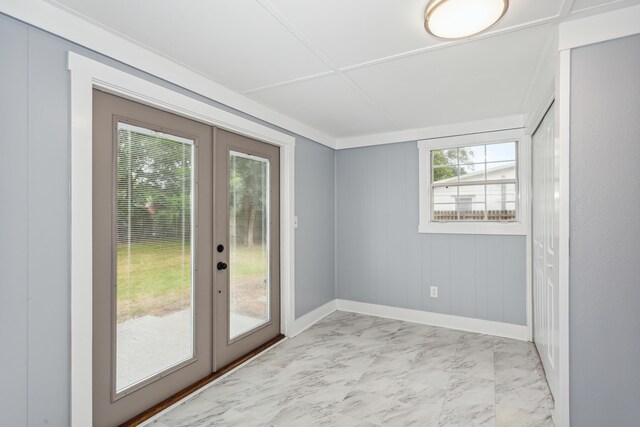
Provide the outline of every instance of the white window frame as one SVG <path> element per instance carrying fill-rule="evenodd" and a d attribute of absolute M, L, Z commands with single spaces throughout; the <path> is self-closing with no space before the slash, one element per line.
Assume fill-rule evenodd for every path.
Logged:
<path fill-rule="evenodd" d="M 421 140 L 417 142 L 419 154 L 419 221 L 418 233 L 475 234 L 527 235 L 527 230 L 529 217 L 528 213 L 529 181 L 530 137 L 525 134 L 524 129 L 508 130 L 425 140 Z M 436 150 L 508 142 L 517 142 L 517 179 L 518 183 L 517 196 L 517 221 L 507 222 L 477 221 L 459 222 L 455 221 L 447 222 L 431 221 L 431 188 L 432 184 L 431 161 L 431 151 Z"/>

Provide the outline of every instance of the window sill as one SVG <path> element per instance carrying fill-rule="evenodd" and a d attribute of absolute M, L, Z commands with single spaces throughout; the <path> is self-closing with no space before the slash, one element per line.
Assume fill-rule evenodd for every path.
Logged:
<path fill-rule="evenodd" d="M 451 222 L 428 222 L 419 224 L 418 231 L 420 233 L 447 234 L 469 234 L 492 235 L 527 235 L 525 224 L 521 222 L 503 223 L 492 223 L 470 222 L 461 223 Z"/>

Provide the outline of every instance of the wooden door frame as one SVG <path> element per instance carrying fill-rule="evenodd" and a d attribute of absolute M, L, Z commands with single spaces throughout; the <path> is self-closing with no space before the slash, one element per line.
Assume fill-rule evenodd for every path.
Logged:
<path fill-rule="evenodd" d="M 70 51 L 67 64 L 70 71 L 70 84 L 71 176 L 70 181 L 71 241 L 71 323 L 71 426 L 81 426 L 92 425 L 92 297 L 92 117 L 93 89 L 97 89 L 150 106 L 280 147 L 281 233 L 281 332 L 285 335 L 292 334 L 295 317 L 294 272 L 294 200 L 295 137 L 254 122 L 159 85 Z"/>

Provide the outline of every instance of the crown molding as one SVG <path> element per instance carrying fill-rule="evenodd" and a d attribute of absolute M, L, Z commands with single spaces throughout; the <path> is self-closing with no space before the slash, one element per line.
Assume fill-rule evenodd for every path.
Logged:
<path fill-rule="evenodd" d="M 579 47 L 624 37 L 640 33 L 640 5 L 617 9 L 612 11 L 573 20 L 562 22 L 559 27 L 559 49 L 560 51 Z"/>
<path fill-rule="evenodd" d="M 525 125 L 525 115 L 514 115 L 510 116 L 484 120 L 465 122 L 436 126 L 392 132 L 338 139 L 336 141 L 336 150 L 381 145 L 402 142 L 422 140 L 490 132 L 513 129 L 522 129 Z"/>
<path fill-rule="evenodd" d="M 86 19 L 41 0 L 0 0 L 0 12 L 14 18 L 128 65 L 256 118 L 329 147 L 335 149 L 335 139 L 328 135 L 245 96 L 175 61 L 133 41 L 106 29 Z"/>

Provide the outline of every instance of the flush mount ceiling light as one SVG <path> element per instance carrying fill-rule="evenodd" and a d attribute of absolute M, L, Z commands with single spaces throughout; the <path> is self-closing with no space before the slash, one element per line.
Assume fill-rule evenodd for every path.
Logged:
<path fill-rule="evenodd" d="M 509 4 L 509 0 L 431 0 L 425 11 L 425 28 L 427 32 L 435 37 L 445 39 L 457 39 L 469 37 L 485 31 L 498 22 L 506 13 Z"/>

